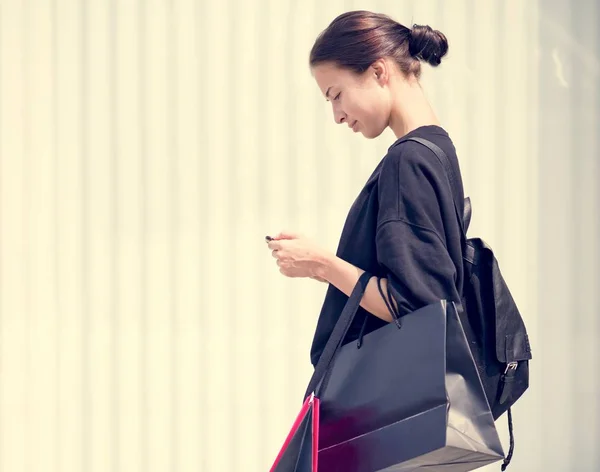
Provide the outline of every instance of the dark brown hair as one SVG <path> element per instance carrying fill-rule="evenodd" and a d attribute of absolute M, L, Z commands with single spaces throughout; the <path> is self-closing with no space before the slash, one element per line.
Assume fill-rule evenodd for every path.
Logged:
<path fill-rule="evenodd" d="M 427 26 L 415 25 L 411 29 L 382 14 L 359 10 L 344 13 L 335 18 L 325 30 L 319 34 L 311 50 L 309 62 L 311 68 L 322 63 L 331 63 L 359 74 L 365 71 L 378 59 L 385 57 L 394 58 L 402 72 L 408 76 L 412 74 L 419 78 L 421 71 L 420 60 L 437 67 L 448 50 L 448 41 L 442 33 Z"/>

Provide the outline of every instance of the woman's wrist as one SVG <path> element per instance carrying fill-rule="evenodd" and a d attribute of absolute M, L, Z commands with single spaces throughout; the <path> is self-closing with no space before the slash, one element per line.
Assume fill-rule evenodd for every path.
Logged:
<path fill-rule="evenodd" d="M 320 259 L 319 264 L 316 275 L 321 279 L 331 284 L 333 274 L 336 269 L 336 265 L 340 258 L 331 253 L 327 252 L 322 255 Z"/>
<path fill-rule="evenodd" d="M 322 264 L 319 265 L 320 277 L 349 297 L 360 277 L 364 271 L 343 259 L 331 254 L 323 259 Z M 389 322 L 393 320 L 392 316 L 384 300 L 379 293 L 376 281 L 369 281 L 364 294 L 361 300 L 360 306 L 372 314 L 385 321 Z M 384 290 L 388 287 L 384 284 L 383 288 Z M 382 283 L 387 283 L 386 278 Z"/>

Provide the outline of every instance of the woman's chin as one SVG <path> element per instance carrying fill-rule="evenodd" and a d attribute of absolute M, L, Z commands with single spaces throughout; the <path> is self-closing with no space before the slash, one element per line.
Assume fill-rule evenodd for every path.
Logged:
<path fill-rule="evenodd" d="M 366 130 L 361 127 L 362 128 L 358 131 L 367 139 L 374 139 L 380 136 L 381 135 L 383 131 L 378 132 L 374 132 L 371 130 Z"/>

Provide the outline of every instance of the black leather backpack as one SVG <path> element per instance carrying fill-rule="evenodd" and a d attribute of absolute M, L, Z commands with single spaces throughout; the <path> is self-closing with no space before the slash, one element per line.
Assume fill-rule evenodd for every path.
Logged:
<path fill-rule="evenodd" d="M 508 412 L 510 439 L 510 449 L 502 467 L 504 471 L 512 457 L 514 450 L 511 407 L 529 387 L 529 361 L 532 357 L 529 341 L 525 325 L 516 304 L 500 271 L 498 263 L 491 248 L 480 238 L 468 238 L 466 234 L 471 218 L 471 205 L 469 197 L 464 200 L 464 209 L 461 213 L 456 197 L 460 193 L 457 188 L 458 182 L 455 177 L 452 165 L 443 150 L 433 143 L 424 139 L 415 137 L 406 139 L 423 144 L 434 153 L 445 169 L 454 199 L 456 214 L 462 230 L 464 279 L 462 309 L 460 317 L 475 360 L 494 419 L 499 418 L 503 413 Z"/>

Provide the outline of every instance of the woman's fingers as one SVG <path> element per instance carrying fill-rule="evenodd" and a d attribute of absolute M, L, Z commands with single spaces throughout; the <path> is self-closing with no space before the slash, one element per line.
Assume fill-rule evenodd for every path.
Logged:
<path fill-rule="evenodd" d="M 279 240 L 294 239 L 298 239 L 302 237 L 303 236 L 299 233 L 297 232 L 289 231 L 286 230 L 281 232 L 274 237 L 274 239 Z"/>

